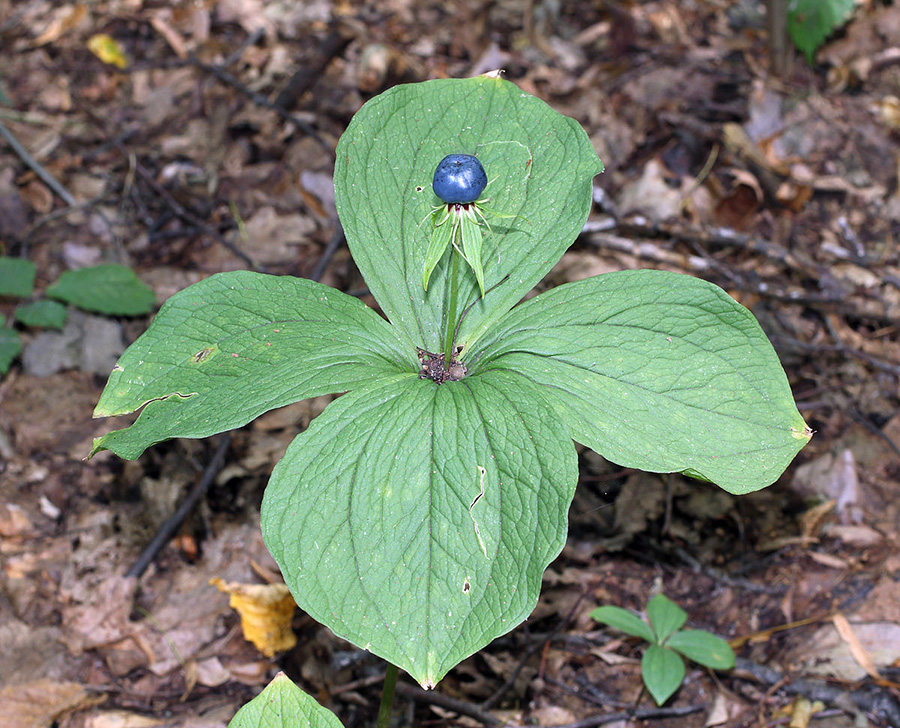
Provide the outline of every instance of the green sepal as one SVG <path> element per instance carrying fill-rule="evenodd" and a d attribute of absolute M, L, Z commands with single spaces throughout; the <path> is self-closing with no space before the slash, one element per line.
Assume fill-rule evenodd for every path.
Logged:
<path fill-rule="evenodd" d="M 432 219 L 437 218 L 442 209 L 445 213 L 442 218 L 433 223 L 431 238 L 424 265 L 424 277 L 423 284 L 426 291 L 431 274 L 443 256 L 449 246 L 454 233 L 454 228 L 457 223 L 450 220 L 450 215 L 444 208 L 440 208 L 431 215 Z"/>
<path fill-rule="evenodd" d="M 459 236 L 461 240 L 461 247 L 460 252 L 475 274 L 479 287 L 482 299 L 485 294 L 484 272 L 482 260 L 482 246 L 483 240 L 480 227 L 473 217 L 471 213 L 465 212 L 459 215 Z"/>

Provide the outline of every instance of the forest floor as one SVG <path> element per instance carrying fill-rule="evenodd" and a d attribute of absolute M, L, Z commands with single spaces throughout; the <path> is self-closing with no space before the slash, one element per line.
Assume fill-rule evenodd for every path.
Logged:
<path fill-rule="evenodd" d="M 458 666 L 429 694 L 408 681 L 396 700 L 396 725 L 806 726 L 900 726 L 900 255 L 900 144 L 900 5 L 865 2 L 810 66 L 798 55 L 780 78 L 770 74 L 762 3 L 749 0 L 575 2 L 388 0 L 381 3 L 103 0 L 81 4 L 34 0 L 0 0 L 0 122 L 68 197 L 68 202 L 7 142 L 0 143 L 0 252 L 35 262 L 40 293 L 66 270 L 104 262 L 128 263 L 159 300 L 215 272 L 248 268 L 317 279 L 348 292 L 366 289 L 338 233 L 332 182 L 335 143 L 362 102 L 395 83 L 504 70 L 508 79 L 584 125 L 607 170 L 595 180 L 595 205 L 583 233 L 547 279 L 548 286 L 608 271 L 645 267 L 685 272 L 716 282 L 756 314 L 779 354 L 813 439 L 774 486 L 740 498 L 687 478 L 623 470 L 584 450 L 566 548 L 546 572 L 540 604 L 528 621 Z M 260 539 L 259 504 L 268 475 L 289 442 L 329 401 L 323 397 L 269 413 L 234 434 L 206 497 L 139 579 L 124 575 L 211 462 L 220 440 L 166 442 L 127 463 L 105 452 L 87 461 L 92 439 L 124 424 L 90 417 L 115 359 L 146 327 L 150 318 L 106 318 L 72 311 L 63 332 L 23 329 L 24 351 L 0 387 L 0 727 L 222 726 L 281 669 L 349 726 L 372 725 L 385 663 L 336 637 L 299 610 L 293 617 L 297 646 L 270 659 L 245 640 L 229 598 L 209 582 L 264 583 L 276 570 Z M 660 590 L 687 610 L 690 624 L 728 638 L 741 660 L 736 671 L 714 674 L 691 664 L 683 688 L 661 709 L 641 689 L 639 644 L 592 621 L 587 614 L 600 603 L 640 610 Z M 106 33 L 106 63 L 89 50 Z M 2 298 L 0 311 L 9 321 L 16 301 Z"/>

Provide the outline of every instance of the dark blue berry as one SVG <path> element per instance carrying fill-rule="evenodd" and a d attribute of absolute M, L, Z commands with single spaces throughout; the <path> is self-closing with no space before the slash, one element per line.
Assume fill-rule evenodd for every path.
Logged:
<path fill-rule="evenodd" d="M 464 154 L 452 154 L 445 157 L 438 165 L 435 171 L 433 181 L 433 189 L 436 195 L 444 202 L 450 204 L 467 204 L 477 201 L 487 184 L 487 176 L 481 163 L 475 156 Z"/>

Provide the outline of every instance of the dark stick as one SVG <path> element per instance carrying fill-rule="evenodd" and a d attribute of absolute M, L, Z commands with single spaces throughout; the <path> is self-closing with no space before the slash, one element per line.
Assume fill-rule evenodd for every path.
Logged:
<path fill-rule="evenodd" d="M 185 499 L 176 510 L 162 525 L 131 567 L 126 571 L 126 576 L 139 578 L 149 566 L 158 554 L 176 532 L 206 492 L 223 465 L 226 453 L 232 438 L 231 433 L 227 433 L 222 436 L 220 443 L 199 480 Z"/>
<path fill-rule="evenodd" d="M 396 686 L 396 693 L 408 699 L 440 707 L 474 719 L 488 726 L 501 726 L 501 721 L 470 703 L 456 699 L 434 691 L 425 691 L 419 687 L 399 682 Z"/>
<path fill-rule="evenodd" d="M 857 689 L 848 689 L 840 686 L 830 685 L 822 681 L 802 679 L 792 679 L 778 671 L 739 657 L 736 662 L 736 671 L 747 673 L 760 682 L 767 686 L 777 685 L 779 690 L 791 695 L 800 694 L 812 700 L 820 700 L 824 703 L 847 710 L 855 705 L 858 709 L 872 713 L 891 726 L 900 726 L 900 702 L 889 690 L 875 685 Z"/>
<path fill-rule="evenodd" d="M 345 241 L 345 237 L 343 228 L 338 220 L 335 225 L 335 229 L 330 240 L 309 277 L 310 280 L 320 282 L 328 265 L 336 252 Z"/>
<path fill-rule="evenodd" d="M 519 674 L 529 659 L 538 651 L 543 649 L 555 639 L 570 622 L 579 608 L 585 596 L 583 591 L 573 606 L 556 628 L 545 637 L 542 641 L 534 643 L 528 647 L 516 667 L 509 676 L 506 681 L 496 692 L 481 703 L 481 709 L 486 711 L 493 707 L 506 693 L 514 684 Z"/>
<path fill-rule="evenodd" d="M 76 207 L 78 203 L 68 190 L 49 173 L 44 167 L 40 165 L 13 135 L 4 123 L 0 120 L 0 135 L 27 166 L 34 171 L 43 182 L 70 207 Z"/>
<path fill-rule="evenodd" d="M 339 23 L 333 23 L 329 33 L 320 43 L 313 61 L 299 69 L 290 79 L 275 99 L 275 106 L 285 110 L 293 108 L 306 91 L 310 89 L 321 76 L 332 59 L 340 55 L 350 42 L 351 37 L 345 29 L 341 28 Z"/>
<path fill-rule="evenodd" d="M 257 266 L 249 256 L 199 217 L 188 210 L 177 201 L 153 176 L 143 165 L 136 160 L 125 145 L 116 137 L 108 132 L 106 122 L 76 95 L 72 95 L 80 110 L 86 114 L 98 127 L 102 129 L 113 145 L 134 167 L 135 172 L 164 200 L 175 215 L 199 228 L 207 235 L 212 238 L 239 258 L 250 268 L 259 272 L 266 272 L 261 266 Z"/>
<path fill-rule="evenodd" d="M 590 728 L 614 722 L 629 720 L 649 720 L 683 716 L 702 711 L 706 708 L 706 704 L 693 705 L 665 708 L 649 708 L 600 714 L 586 718 L 576 722 L 554 727 L 557 728 Z"/>

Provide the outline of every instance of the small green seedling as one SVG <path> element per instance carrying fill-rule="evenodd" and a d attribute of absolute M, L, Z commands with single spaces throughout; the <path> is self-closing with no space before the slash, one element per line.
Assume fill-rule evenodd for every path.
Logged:
<path fill-rule="evenodd" d="M 647 603 L 647 613 L 649 624 L 625 609 L 614 606 L 601 606 L 590 613 L 591 618 L 632 636 L 645 640 L 649 645 L 642 658 L 641 669 L 644 684 L 658 705 L 665 703 L 675 692 L 684 680 L 685 672 L 684 657 L 713 670 L 729 670 L 735 666 L 735 655 L 727 642 L 705 630 L 682 630 L 687 618 L 687 613 L 664 595 L 658 594 Z"/>
<path fill-rule="evenodd" d="M 67 271 L 46 292 L 48 298 L 29 301 L 16 305 L 13 318 L 22 325 L 42 328 L 63 329 L 66 319 L 66 307 L 60 301 L 71 304 L 83 310 L 114 316 L 131 316 L 149 313 L 155 305 L 155 296 L 152 290 L 138 278 L 132 270 L 125 266 L 109 264 Z M 29 298 L 33 295 L 36 267 L 30 260 L 0 256 L 0 297 Z M 6 374 L 22 346 L 18 332 L 0 316 L 0 374 Z"/>

